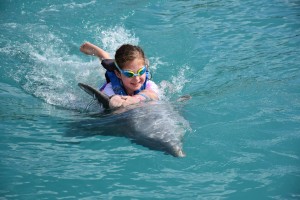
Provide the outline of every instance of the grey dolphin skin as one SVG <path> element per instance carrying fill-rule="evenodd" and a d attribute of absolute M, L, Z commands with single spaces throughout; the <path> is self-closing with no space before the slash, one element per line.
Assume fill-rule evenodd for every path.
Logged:
<path fill-rule="evenodd" d="M 120 108 L 116 110 L 112 110 L 111 113 L 114 117 L 113 123 L 119 128 L 116 128 L 117 135 L 127 137 L 137 144 L 147 147 L 150 149 L 162 151 L 168 154 L 170 154 L 176 157 L 184 157 L 185 155 L 182 149 L 182 140 L 185 132 L 189 125 L 187 121 L 182 117 L 178 113 L 171 104 L 165 102 L 155 101 L 151 101 L 145 103 L 137 104 L 123 108 Z M 109 108 L 109 99 L 105 94 L 86 84 L 79 83 L 78 85 L 85 91 L 97 99 L 100 105 L 101 103 L 107 111 Z"/>

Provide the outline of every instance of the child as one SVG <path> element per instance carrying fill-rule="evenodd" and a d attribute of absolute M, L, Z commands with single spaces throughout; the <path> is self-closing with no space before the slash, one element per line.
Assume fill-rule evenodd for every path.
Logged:
<path fill-rule="evenodd" d="M 153 100 L 158 100 L 158 88 L 156 84 L 152 81 L 148 79 L 146 60 L 143 50 L 140 47 L 128 44 L 124 44 L 116 51 L 115 56 L 115 69 L 111 72 L 107 72 L 111 80 L 110 82 L 105 84 L 101 89 L 101 91 L 108 95 L 111 98 L 109 104 L 111 108 L 123 107 L 143 101 L 152 99 Z M 101 60 L 110 59 L 110 57 L 108 53 L 99 47 L 86 41 L 80 48 L 80 51 L 88 55 L 92 55 L 97 57 Z"/>

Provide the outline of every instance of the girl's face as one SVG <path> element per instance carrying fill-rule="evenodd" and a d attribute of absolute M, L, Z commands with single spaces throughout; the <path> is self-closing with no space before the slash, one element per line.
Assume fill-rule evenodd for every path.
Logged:
<path fill-rule="evenodd" d="M 116 72 L 117 77 L 121 79 L 123 83 L 123 85 L 128 95 L 133 95 L 135 91 L 140 89 L 144 83 L 146 79 L 146 73 L 140 76 L 135 76 L 130 78 L 128 77 L 116 70 L 117 74 Z M 130 70 L 134 72 L 135 74 L 138 73 L 139 70 L 145 66 L 145 63 L 143 59 L 134 59 L 133 61 L 127 62 L 125 66 L 121 69 L 124 70 Z"/>

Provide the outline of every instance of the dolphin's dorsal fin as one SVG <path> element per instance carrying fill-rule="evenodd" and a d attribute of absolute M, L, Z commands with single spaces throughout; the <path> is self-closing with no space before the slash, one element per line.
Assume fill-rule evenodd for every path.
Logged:
<path fill-rule="evenodd" d="M 97 99 L 99 103 L 103 105 L 104 108 L 108 109 L 109 107 L 109 97 L 104 93 L 94 88 L 93 87 L 83 83 L 78 83 L 78 86 L 82 89 L 87 93 L 92 96 L 96 99 Z"/>

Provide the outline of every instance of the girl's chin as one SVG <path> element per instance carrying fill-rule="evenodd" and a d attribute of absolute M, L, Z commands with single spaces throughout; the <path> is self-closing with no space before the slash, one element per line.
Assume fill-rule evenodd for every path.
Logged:
<path fill-rule="evenodd" d="M 140 84 L 134 84 L 136 85 L 131 85 L 131 89 L 134 91 L 138 90 L 143 86 Z"/>

